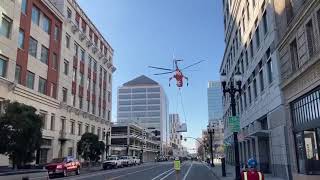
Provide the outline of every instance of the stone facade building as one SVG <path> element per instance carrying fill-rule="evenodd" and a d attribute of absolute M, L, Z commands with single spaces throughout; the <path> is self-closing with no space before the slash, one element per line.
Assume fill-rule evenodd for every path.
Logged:
<path fill-rule="evenodd" d="M 279 59 L 279 54 L 276 47 L 278 41 L 277 30 L 277 25 L 275 19 L 277 12 L 275 9 L 276 0 L 223 0 L 225 39 L 226 46 L 224 56 L 221 64 L 220 73 L 226 73 L 227 79 L 227 87 L 229 87 L 235 73 L 240 72 L 242 76 L 241 94 L 236 93 L 236 113 L 240 120 L 240 130 L 238 134 L 239 144 L 239 152 L 241 166 L 245 164 L 249 158 L 254 157 L 258 160 L 258 169 L 277 177 L 281 177 L 285 178 L 289 177 L 287 138 L 286 137 L 287 133 L 285 111 L 280 84 Z M 224 131 L 226 148 L 225 149 L 226 159 L 227 163 L 234 165 L 235 161 L 234 156 L 234 151 L 233 134 L 228 120 L 231 115 L 230 97 L 227 92 L 223 101 L 224 107 Z"/>
<path fill-rule="evenodd" d="M 281 87 L 283 92 L 288 132 L 289 148 L 291 171 L 293 179 L 305 179 L 312 180 L 320 179 L 320 100 L 320 1 L 316 0 L 306 0 L 302 1 L 294 0 L 289 1 L 283 0 L 278 0 L 275 4 L 277 14 L 276 18 L 279 29 L 279 36 L 280 40 L 278 45 L 279 55 L 279 61 L 281 77 Z"/>
<path fill-rule="evenodd" d="M 75 0 L 17 0 L 13 1 L 1 0 L 0 5 L 1 32 L 0 37 L 0 104 L 2 109 L 7 100 L 20 102 L 35 107 L 43 119 L 43 141 L 35 163 L 40 164 L 46 163 L 53 158 L 70 155 L 77 158 L 76 145 L 84 132 L 91 132 L 97 134 L 100 140 L 106 141 L 106 134 L 110 131 L 112 74 L 115 70 L 112 64 L 113 49 L 103 37 L 99 31 L 85 14 Z M 8 157 L 1 156 L 0 165 L 9 165 Z"/>

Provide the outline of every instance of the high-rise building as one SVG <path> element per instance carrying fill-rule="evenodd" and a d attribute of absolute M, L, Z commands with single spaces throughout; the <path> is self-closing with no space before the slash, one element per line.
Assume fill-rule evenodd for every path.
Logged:
<path fill-rule="evenodd" d="M 117 120 L 119 122 L 131 123 L 135 122 L 150 132 L 157 130 L 160 131 L 160 135 L 158 136 L 158 140 L 162 142 L 162 146 L 161 150 L 164 151 L 164 147 L 168 145 L 168 118 L 168 102 L 167 97 L 163 89 L 160 84 L 153 80 L 143 75 L 123 84 L 122 86 L 118 88 L 118 97 Z"/>
<path fill-rule="evenodd" d="M 1 1 L 0 6 L 1 31 L 0 38 L 0 101 L 1 109 L 6 100 L 15 101 L 29 105 L 37 109 L 42 118 L 43 124 L 43 131 L 42 144 L 36 158 L 36 164 L 45 164 L 53 158 L 67 156 L 77 157 L 76 143 L 80 140 L 82 133 L 91 132 L 97 134 L 100 140 L 106 141 L 106 134 L 110 129 L 111 114 L 112 74 L 115 70 L 112 64 L 113 49 L 104 38 L 99 31 L 76 2 L 69 0 L 19 0 L 17 1 Z M 8 158 L 1 156 L 0 165 L 5 165 L 9 163 Z"/>
<path fill-rule="evenodd" d="M 222 119 L 223 115 L 222 93 L 221 81 L 209 81 L 208 84 L 207 92 L 208 104 L 208 117 L 209 123 L 212 122 L 217 121 Z"/>
<path fill-rule="evenodd" d="M 289 56 L 289 53 L 279 54 L 277 49 L 278 35 L 278 29 L 275 20 L 275 16 L 279 13 L 277 7 L 279 1 L 263 0 L 229 1 L 225 0 L 223 2 L 225 42 L 226 45 L 223 59 L 220 68 L 220 73 L 226 73 L 226 88 L 237 87 L 234 83 L 234 76 L 237 72 L 241 72 L 241 93 L 236 92 L 235 100 L 236 110 L 236 114 L 239 118 L 240 122 L 240 129 L 238 133 L 240 163 L 245 164 L 250 157 L 256 157 L 259 169 L 266 173 L 270 173 L 274 176 L 278 177 L 287 178 L 290 176 L 289 170 L 288 149 L 286 135 L 287 129 L 285 115 L 286 108 L 284 105 L 280 84 L 280 68 L 279 57 Z M 223 101 L 224 105 L 224 112 L 223 116 L 225 129 L 224 130 L 226 144 L 230 144 L 225 149 L 227 163 L 235 164 L 235 157 L 232 128 L 235 123 L 229 123 L 229 118 L 232 114 L 230 93 L 226 93 Z M 291 1 L 297 3 L 301 1 Z"/>
<path fill-rule="evenodd" d="M 292 175 L 292 179 L 297 180 L 307 179 L 313 180 L 320 179 L 320 150 L 319 152 L 320 144 L 320 58 L 320 1 L 316 0 L 295 1 L 277 0 L 276 7 L 277 12 L 276 21 L 279 31 L 279 41 L 278 48 L 280 56 L 279 62 L 280 66 L 281 83 L 286 109 L 287 132 L 289 152 L 290 168 Z"/>
<path fill-rule="evenodd" d="M 181 135 L 183 135 L 179 132 L 176 131 L 179 130 L 179 129 L 181 125 L 180 118 L 179 119 L 179 114 L 169 114 L 169 132 L 170 146 L 172 147 L 173 151 L 173 156 L 177 157 L 180 156 L 182 151 L 181 150 L 182 147 L 181 142 Z"/>

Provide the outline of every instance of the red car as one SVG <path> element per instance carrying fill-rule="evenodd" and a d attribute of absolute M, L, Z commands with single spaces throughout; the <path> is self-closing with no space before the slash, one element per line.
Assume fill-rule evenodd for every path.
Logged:
<path fill-rule="evenodd" d="M 53 160 L 44 167 L 47 169 L 49 177 L 59 174 L 63 175 L 64 177 L 68 176 L 68 173 L 71 172 L 75 172 L 76 176 L 80 174 L 80 162 L 72 157 L 66 157 L 62 158 L 58 158 L 52 159 Z"/>

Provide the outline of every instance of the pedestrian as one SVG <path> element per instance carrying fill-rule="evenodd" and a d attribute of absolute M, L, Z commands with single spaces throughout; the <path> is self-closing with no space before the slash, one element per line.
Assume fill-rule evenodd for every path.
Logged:
<path fill-rule="evenodd" d="M 257 165 L 257 161 L 253 158 L 250 158 L 252 159 L 249 159 L 247 165 L 248 165 L 248 169 L 246 171 L 242 171 L 241 174 L 241 180 L 264 180 L 264 176 L 262 172 L 261 172 L 256 169 Z"/>
<path fill-rule="evenodd" d="M 174 167 L 176 176 L 176 180 L 179 180 L 180 178 L 181 163 L 179 158 L 177 156 L 174 161 Z"/>

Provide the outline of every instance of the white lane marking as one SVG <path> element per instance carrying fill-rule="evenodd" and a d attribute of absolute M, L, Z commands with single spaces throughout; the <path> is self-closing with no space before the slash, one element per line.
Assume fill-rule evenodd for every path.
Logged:
<path fill-rule="evenodd" d="M 160 177 L 164 174 L 168 173 L 170 171 L 174 169 L 172 168 L 160 174 L 152 179 L 153 180 L 154 180 Z"/>
<path fill-rule="evenodd" d="M 127 168 L 119 169 L 108 171 L 102 171 L 92 172 L 88 174 L 84 174 L 83 176 L 75 177 L 76 176 L 65 178 L 62 179 L 64 180 L 70 180 L 68 179 L 76 180 L 92 177 L 101 175 L 105 175 L 113 173 L 115 173 L 127 170 L 137 169 L 148 166 L 149 165 L 143 165 L 145 166 L 141 166 L 132 168 Z M 160 166 L 159 163 L 158 165 L 157 165 L 151 167 L 156 167 Z"/>
<path fill-rule="evenodd" d="M 183 180 L 185 180 L 189 173 L 193 165 L 193 161 L 191 164 L 191 165 L 183 178 Z"/>
<path fill-rule="evenodd" d="M 121 177 L 129 175 L 134 174 L 145 171 L 156 168 L 157 167 L 153 167 L 151 168 L 145 169 L 133 172 L 129 173 L 114 177 L 108 179 L 108 180 L 112 180 L 117 179 Z"/>
<path fill-rule="evenodd" d="M 159 180 L 162 180 L 166 178 L 170 175 L 176 171 L 174 170 L 172 170 L 172 171 L 162 178 Z"/>
<path fill-rule="evenodd" d="M 173 170 L 165 176 L 160 179 L 161 180 L 165 179 L 173 173 L 176 171 L 174 170 Z M 181 167 L 181 168 L 187 164 L 185 163 L 183 163 Z"/>

